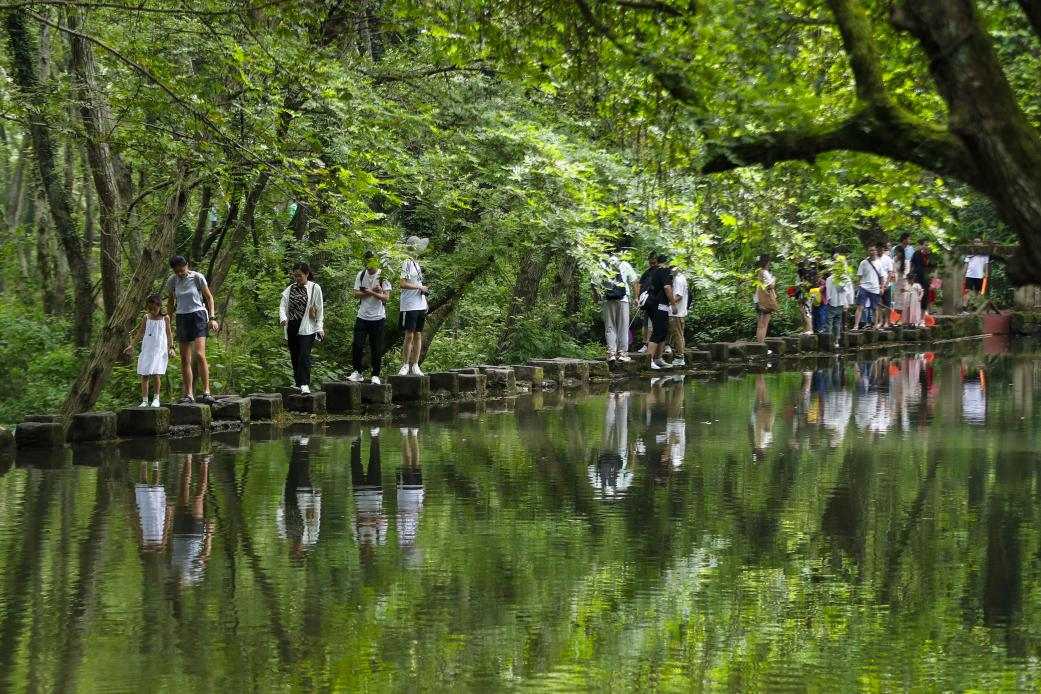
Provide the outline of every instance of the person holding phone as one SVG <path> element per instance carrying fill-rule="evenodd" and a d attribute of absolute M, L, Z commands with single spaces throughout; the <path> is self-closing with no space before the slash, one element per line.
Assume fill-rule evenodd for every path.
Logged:
<path fill-rule="evenodd" d="M 307 263 L 299 262 L 292 266 L 294 281 L 282 293 L 279 311 L 280 322 L 284 329 L 293 369 L 294 383 L 305 394 L 310 393 L 309 383 L 311 376 L 311 350 L 315 339 L 325 339 L 322 287 L 313 281 L 313 276 Z"/>

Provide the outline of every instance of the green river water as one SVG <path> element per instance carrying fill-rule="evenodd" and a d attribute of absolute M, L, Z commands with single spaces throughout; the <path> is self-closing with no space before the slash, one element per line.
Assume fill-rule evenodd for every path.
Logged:
<path fill-rule="evenodd" d="M 805 362 L 793 371 L 710 381 L 672 379 L 611 385 L 611 391 L 536 394 L 507 401 L 419 409 L 380 420 L 277 427 L 262 424 L 202 439 L 127 442 L 0 460 L 0 688 L 21 691 L 266 691 L 735 690 L 1038 690 L 1041 667 L 1041 435 L 1041 360 L 1031 355 L 989 355 L 977 342 L 960 354 Z"/>

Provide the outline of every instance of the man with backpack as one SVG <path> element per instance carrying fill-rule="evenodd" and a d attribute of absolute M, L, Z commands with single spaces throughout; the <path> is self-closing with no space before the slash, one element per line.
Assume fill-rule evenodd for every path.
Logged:
<path fill-rule="evenodd" d="M 354 297 L 360 300 L 354 328 L 352 352 L 353 371 L 348 380 L 354 382 L 364 381 L 362 360 L 366 339 L 370 346 L 372 369 L 371 383 L 380 384 L 384 334 L 386 319 L 386 306 L 392 288 L 390 282 L 381 277 L 380 263 L 374 252 L 367 251 L 364 258 L 365 268 L 356 275 L 354 286 Z"/>
<path fill-rule="evenodd" d="M 605 337 L 607 345 L 607 361 L 631 361 L 628 356 L 630 303 L 638 293 L 639 285 L 635 271 L 628 262 L 613 255 L 601 265 L 605 278 L 593 284 L 593 297 L 596 302 L 602 302 L 602 312 L 605 328 Z"/>

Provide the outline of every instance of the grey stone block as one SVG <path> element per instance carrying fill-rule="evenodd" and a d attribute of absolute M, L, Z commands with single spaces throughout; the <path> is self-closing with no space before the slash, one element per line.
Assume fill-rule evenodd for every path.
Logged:
<path fill-rule="evenodd" d="M 34 423 L 53 423 L 64 424 L 65 418 L 60 414 L 53 413 L 49 414 L 41 414 L 27 415 L 24 420 L 25 422 Z"/>
<path fill-rule="evenodd" d="M 606 361 L 587 361 L 589 377 L 592 380 L 608 380 L 610 377 L 610 370 Z"/>
<path fill-rule="evenodd" d="M 429 375 L 417 376 L 412 375 L 402 376 L 395 375 L 388 378 L 392 389 L 392 402 L 418 402 L 430 399 L 431 388 Z"/>
<path fill-rule="evenodd" d="M 67 440 L 71 442 L 82 442 L 107 441 L 115 439 L 117 435 L 117 418 L 115 412 L 105 411 L 81 413 L 73 416 L 70 421 L 70 425 L 67 434 Z"/>
<path fill-rule="evenodd" d="M 816 334 L 803 334 L 799 336 L 800 342 L 800 350 L 804 352 L 813 352 L 817 350 L 818 346 L 818 340 Z"/>
<path fill-rule="evenodd" d="M 688 349 L 685 354 L 687 365 L 705 365 L 711 363 L 711 355 L 708 351 L 700 350 Z"/>
<path fill-rule="evenodd" d="M 744 343 L 728 343 L 727 345 L 728 361 L 744 360 L 746 357 L 746 353 L 744 347 Z"/>
<path fill-rule="evenodd" d="M 852 330 L 845 333 L 846 342 L 849 347 L 854 348 L 860 347 L 866 344 L 863 331 L 856 330 Z"/>
<path fill-rule="evenodd" d="M 0 454 L 6 453 L 15 447 L 15 438 L 14 431 L 0 427 Z"/>
<path fill-rule="evenodd" d="M 300 389 L 294 386 L 284 386 L 280 387 L 276 387 L 274 390 L 282 397 L 283 407 L 288 409 L 288 398 L 293 395 L 296 395 L 301 393 Z"/>
<path fill-rule="evenodd" d="M 802 351 L 802 343 L 801 336 L 797 335 L 790 335 L 781 337 L 785 342 L 786 346 L 786 354 L 795 354 Z"/>
<path fill-rule="evenodd" d="M 438 372 L 429 374 L 431 391 L 443 391 L 452 396 L 458 395 L 460 391 L 460 374 L 455 372 Z"/>
<path fill-rule="evenodd" d="M 17 448 L 55 448 L 63 446 L 65 442 L 65 433 L 63 424 L 51 422 L 31 422 L 27 421 L 18 425 L 15 430 L 15 440 Z"/>
<path fill-rule="evenodd" d="M 516 382 L 515 375 L 512 369 L 507 367 L 499 368 L 483 367 L 482 372 L 487 380 L 487 390 L 494 393 L 510 395 L 516 393 Z"/>
<path fill-rule="evenodd" d="M 252 394 L 247 398 L 250 404 L 250 417 L 251 421 L 262 420 L 271 420 L 277 418 L 284 410 L 283 402 L 280 394 Z"/>
<path fill-rule="evenodd" d="M 324 415 L 327 411 L 327 392 L 319 391 L 306 394 L 293 395 L 289 397 L 289 405 L 288 409 L 293 412 L 307 414 Z"/>
<path fill-rule="evenodd" d="M 734 343 L 742 349 L 746 358 L 765 358 L 767 355 L 768 347 L 765 342 L 761 343 L 752 341 L 741 341 L 743 342 Z"/>
<path fill-rule="evenodd" d="M 250 422 L 250 400 L 241 398 L 235 398 L 233 399 L 221 399 L 216 401 L 211 407 L 212 420 L 216 421 L 235 421 L 246 423 Z"/>
<path fill-rule="evenodd" d="M 392 387 L 388 384 L 379 384 L 361 383 L 362 401 L 365 405 L 384 407 L 392 404 Z"/>
<path fill-rule="evenodd" d="M 585 382 L 590 379 L 590 371 L 589 362 L 577 360 L 560 360 L 564 365 L 564 372 L 565 378 L 573 379 Z"/>
<path fill-rule="evenodd" d="M 170 410 L 164 407 L 158 408 L 127 408 L 120 410 L 117 414 L 117 432 L 122 437 L 131 437 L 164 436 L 169 433 L 170 425 Z"/>
<path fill-rule="evenodd" d="M 322 390 L 326 396 L 326 407 L 329 412 L 340 413 L 360 411 L 362 406 L 362 382 L 343 381 L 345 382 L 330 382 L 322 384 Z"/>
<path fill-rule="evenodd" d="M 765 341 L 765 345 L 768 350 L 772 351 L 774 355 L 784 355 L 787 351 L 787 343 L 783 337 L 768 337 Z"/>
<path fill-rule="evenodd" d="M 707 349 L 711 355 L 712 361 L 718 363 L 726 363 L 730 357 L 730 344 L 723 342 L 713 342 L 706 345 Z"/>
<path fill-rule="evenodd" d="M 196 403 L 194 404 L 172 404 L 167 406 L 170 411 L 171 426 L 195 426 L 205 428 L 209 426 L 212 418 L 210 405 Z"/>
<path fill-rule="evenodd" d="M 565 368 L 563 363 L 555 360 L 537 359 L 532 359 L 528 361 L 528 365 L 543 367 L 544 377 L 545 380 L 551 380 L 561 384 L 565 378 Z"/>
<path fill-rule="evenodd" d="M 540 387 L 545 378 L 545 371 L 543 367 L 531 365 L 511 365 L 514 372 L 516 381 L 529 383 L 534 387 Z M 604 367 L 608 367 L 607 362 L 603 362 Z M 616 362 L 611 362 L 612 365 Z"/>
<path fill-rule="evenodd" d="M 459 393 L 473 394 L 479 398 L 483 398 L 487 391 L 487 377 L 483 374 L 461 374 L 458 375 L 459 381 Z"/>

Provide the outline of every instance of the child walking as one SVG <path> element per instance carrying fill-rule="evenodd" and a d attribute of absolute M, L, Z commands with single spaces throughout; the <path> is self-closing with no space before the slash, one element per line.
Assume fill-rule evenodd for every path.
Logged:
<path fill-rule="evenodd" d="M 153 294 L 147 298 L 147 314 L 135 334 L 130 345 L 125 348 L 124 353 L 130 355 L 135 344 L 142 342 L 137 371 L 141 378 L 141 389 L 142 401 L 138 407 L 149 407 L 149 380 L 152 384 L 153 396 L 150 406 L 156 408 L 160 406 L 161 376 L 166 373 L 169 358 L 174 356 L 173 339 L 170 318 L 162 312 L 162 297 L 158 294 Z"/>

